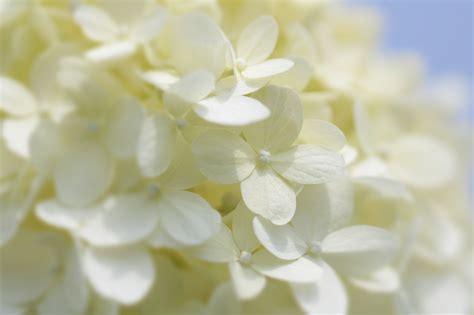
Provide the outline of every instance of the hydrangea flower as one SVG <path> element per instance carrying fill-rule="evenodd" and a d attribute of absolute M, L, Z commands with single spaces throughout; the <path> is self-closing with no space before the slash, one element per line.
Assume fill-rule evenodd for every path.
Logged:
<path fill-rule="evenodd" d="M 472 224 L 465 187 L 471 162 L 464 152 L 471 142 L 469 125 L 455 119 L 462 109 L 467 85 L 457 79 L 424 85 L 421 59 L 411 55 L 388 55 L 377 50 L 380 18 L 371 10 L 327 1 L 305 0 L 269 1 L 234 0 L 22 1 L 0 0 L 0 35 L 2 46 L 0 77 L 0 313 L 9 315 L 226 314 L 393 314 L 472 313 L 472 244 L 468 237 Z"/>
<path fill-rule="evenodd" d="M 304 257 L 290 261 L 284 261 L 273 256 L 265 250 L 259 249 L 259 243 L 252 230 L 251 225 L 252 219 L 254 215 L 247 209 L 243 203 L 240 203 L 232 213 L 232 232 L 226 225 L 222 225 L 219 233 L 213 238 L 202 245 L 186 250 L 191 254 L 207 261 L 219 263 L 227 262 L 228 264 L 233 286 L 236 293 L 239 298 L 245 300 L 254 298 L 261 293 L 266 284 L 266 277 L 279 280 L 298 283 L 305 283 L 312 282 L 318 279 L 320 275 L 320 270 L 318 266 L 312 263 L 311 258 Z"/>
<path fill-rule="evenodd" d="M 307 144 L 292 146 L 301 130 L 303 119 L 302 107 L 297 95 L 290 89 L 273 86 L 269 86 L 261 90 L 254 96 L 268 106 L 272 114 L 268 120 L 250 125 L 242 130 L 247 141 L 226 131 L 210 131 L 199 136 L 193 141 L 193 151 L 197 158 L 201 170 L 206 177 L 213 181 L 227 184 L 241 182 L 242 197 L 249 209 L 279 225 L 287 223 L 293 216 L 296 206 L 296 191 L 292 184 L 314 184 L 327 182 L 343 173 L 344 161 L 337 153 L 324 149 L 319 146 Z"/>
<path fill-rule="evenodd" d="M 92 61 L 97 62 L 111 61 L 129 56 L 136 52 L 140 45 L 145 45 L 152 40 L 160 31 L 166 19 L 166 11 L 155 5 L 150 5 L 150 2 L 140 0 L 132 3 L 124 3 L 117 5 L 111 1 L 106 1 L 103 9 L 98 6 L 83 4 L 78 5 L 74 11 L 74 18 L 86 36 L 90 39 L 101 44 L 99 47 L 91 49 L 85 52 L 85 57 Z"/>

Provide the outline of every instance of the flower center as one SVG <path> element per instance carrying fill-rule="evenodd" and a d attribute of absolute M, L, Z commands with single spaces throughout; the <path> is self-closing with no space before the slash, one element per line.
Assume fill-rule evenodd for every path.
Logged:
<path fill-rule="evenodd" d="M 178 117 L 180 118 L 176 118 L 175 122 L 178 129 L 181 130 L 185 129 L 187 127 L 188 123 L 184 118 Z"/>
<path fill-rule="evenodd" d="M 264 150 L 261 150 L 259 153 L 259 161 L 265 164 L 267 164 L 269 163 L 271 159 L 271 155 L 268 151 Z"/>
<path fill-rule="evenodd" d="M 237 58 L 235 61 L 235 63 L 237 67 L 239 70 L 243 70 L 246 66 L 246 63 L 244 59 L 242 58 Z"/>
<path fill-rule="evenodd" d="M 86 124 L 86 131 L 90 134 L 95 134 L 99 131 L 100 127 L 98 123 L 95 121 L 88 121 Z"/>
<path fill-rule="evenodd" d="M 242 264 L 249 264 L 250 262 L 252 257 L 251 253 L 250 253 L 246 251 L 242 251 L 240 255 L 240 257 L 239 259 Z"/>
<path fill-rule="evenodd" d="M 322 249 L 321 244 L 318 242 L 316 242 L 312 244 L 309 250 L 310 253 L 313 254 L 317 255 L 321 253 Z"/>
<path fill-rule="evenodd" d="M 149 196 L 153 198 L 154 197 L 156 197 L 160 190 L 160 188 L 157 184 L 153 183 L 152 183 L 148 185 L 147 190 Z"/>

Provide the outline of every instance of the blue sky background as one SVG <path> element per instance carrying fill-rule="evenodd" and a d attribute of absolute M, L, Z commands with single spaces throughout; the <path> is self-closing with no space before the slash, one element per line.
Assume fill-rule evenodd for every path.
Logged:
<path fill-rule="evenodd" d="M 435 75 L 445 74 L 447 72 L 458 72 L 473 77 L 473 19 L 474 1 L 468 0 L 348 0 L 356 4 L 369 4 L 380 9 L 386 18 L 384 38 L 384 44 L 386 48 L 397 51 L 412 50 L 417 51 L 424 55 L 428 62 L 429 73 Z"/>
<path fill-rule="evenodd" d="M 474 68 L 473 61 L 473 31 L 474 27 L 473 22 L 474 0 L 350 0 L 346 2 L 356 5 L 368 5 L 378 8 L 385 17 L 384 48 L 390 51 L 402 51 L 417 52 L 425 59 L 427 74 L 432 78 L 452 74 L 462 75 L 468 79 L 471 89 L 470 116 L 473 117 L 473 100 L 472 93 Z"/>

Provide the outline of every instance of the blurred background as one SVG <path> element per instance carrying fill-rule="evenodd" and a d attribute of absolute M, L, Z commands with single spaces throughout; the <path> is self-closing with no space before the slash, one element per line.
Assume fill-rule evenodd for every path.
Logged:
<path fill-rule="evenodd" d="M 470 157 L 474 156 L 474 48 L 474 0 L 350 0 L 347 2 L 356 5 L 368 5 L 378 9 L 385 18 L 383 44 L 385 50 L 395 52 L 412 52 L 420 55 L 426 64 L 426 72 L 428 81 L 432 81 L 448 79 L 461 82 L 466 96 L 463 100 L 464 106 L 458 118 L 469 124 L 471 132 L 471 146 L 466 152 Z M 469 186 L 471 205 L 471 213 L 474 213 L 474 163 L 471 163 Z"/>
<path fill-rule="evenodd" d="M 369 5 L 379 9 L 386 19 L 383 39 L 384 48 L 389 51 L 398 52 L 414 52 L 420 54 L 426 62 L 426 69 L 429 80 L 445 76 L 457 76 L 464 77 L 468 86 L 469 94 L 466 106 L 466 115 L 474 119 L 473 100 L 473 58 L 474 0 L 354 0 L 347 2 L 357 5 Z"/>

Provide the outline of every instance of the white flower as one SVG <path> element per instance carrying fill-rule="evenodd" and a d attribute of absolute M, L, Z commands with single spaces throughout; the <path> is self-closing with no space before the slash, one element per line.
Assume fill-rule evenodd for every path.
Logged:
<path fill-rule="evenodd" d="M 139 0 L 129 4 L 123 3 L 118 6 L 112 1 L 106 1 L 105 8 L 86 4 L 80 5 L 74 10 L 74 19 L 79 25 L 86 36 L 92 40 L 101 43 L 101 46 L 89 50 L 85 52 L 85 57 L 92 61 L 101 62 L 121 59 L 132 55 L 138 49 L 139 45 L 144 45 L 151 41 L 159 33 L 166 18 L 166 12 L 161 8 L 157 6 L 148 6 L 146 1 Z"/>
<path fill-rule="evenodd" d="M 291 59 L 279 58 L 268 59 L 274 50 L 278 39 L 278 24 L 272 16 L 260 16 L 248 25 L 242 31 L 239 36 L 235 50 L 227 38 L 228 48 L 230 51 L 232 64 L 234 75 L 224 78 L 219 84 L 219 89 L 224 93 L 234 95 L 244 95 L 255 91 L 259 89 L 269 82 L 272 77 L 286 72 L 292 68 L 294 63 Z"/>
<path fill-rule="evenodd" d="M 252 230 L 251 224 L 253 215 L 241 202 L 232 213 L 232 232 L 227 226 L 222 225 L 218 234 L 202 245 L 188 249 L 187 252 L 204 260 L 218 263 L 227 262 L 234 289 L 240 299 L 246 300 L 254 298 L 263 290 L 266 284 L 266 277 L 284 281 L 299 283 L 305 283 L 314 281 L 320 277 L 321 269 L 316 263 L 312 263 L 311 260 L 305 257 L 292 261 L 287 261 L 279 259 L 275 257 L 265 250 L 258 249 L 259 243 Z"/>
<path fill-rule="evenodd" d="M 138 160 L 143 173 L 148 176 L 157 176 L 166 170 L 175 152 L 176 143 L 181 136 L 192 140 L 197 132 L 201 133 L 203 128 L 196 128 L 200 121 L 193 117 L 193 113 L 208 122 L 223 125 L 241 125 L 248 124 L 265 119 L 270 115 L 269 110 L 257 100 L 244 96 L 208 96 L 214 89 L 214 77 L 207 71 L 196 71 L 188 74 L 172 85 L 164 92 L 163 101 L 166 112 L 154 112 L 146 119 L 141 130 L 138 147 Z M 203 129 L 216 129 L 215 125 L 210 124 Z"/>
<path fill-rule="evenodd" d="M 116 81 L 100 71 L 89 69 L 90 65 L 80 62 L 77 66 L 74 60 L 68 60 L 59 74 L 65 79 L 61 82 L 67 86 L 75 103 L 75 110 L 64 117 L 60 123 L 59 128 L 52 126 L 39 129 L 37 136 L 32 139 L 31 148 L 35 150 L 33 164 L 41 168 L 52 159 L 51 155 L 55 156 L 56 161 L 52 168 L 52 172 L 58 197 L 63 203 L 75 206 L 83 206 L 96 200 L 107 190 L 113 179 L 114 159 L 122 160 L 132 158 L 135 154 L 138 137 L 143 118 L 143 107 L 137 99 L 128 95 L 115 95 L 114 90 L 120 88 Z M 58 137 L 58 145 L 54 146 L 49 142 Z M 96 104 L 95 97 L 101 97 L 101 102 Z"/>
<path fill-rule="evenodd" d="M 292 220 L 287 225 L 277 226 L 265 219 L 257 217 L 253 220 L 255 234 L 264 247 L 277 257 L 289 260 L 307 257 L 324 270 L 323 277 L 310 284 L 300 285 L 292 285 L 293 293 L 303 309 L 312 313 L 316 311 L 325 312 L 342 312 L 346 303 L 346 294 L 342 284 L 333 269 L 349 277 L 360 277 L 371 273 L 388 264 L 395 255 L 398 244 L 397 238 L 394 234 L 379 228 L 363 225 L 356 225 L 334 230 L 334 213 L 326 190 L 316 185 L 305 189 L 298 195 L 298 207 Z M 329 295 L 319 294 L 325 290 L 329 290 L 333 293 Z"/>
<path fill-rule="evenodd" d="M 8 147 L 15 153 L 24 158 L 29 158 L 29 140 L 34 130 L 38 123 L 39 119 L 40 108 L 37 99 L 33 96 L 29 90 L 20 83 L 7 77 L 0 76 L 0 110 L 10 115 L 2 120 L 1 131 L 1 135 L 5 140 Z"/>
<path fill-rule="evenodd" d="M 393 140 L 377 145 L 372 134 L 374 125 L 369 123 L 370 117 L 360 102 L 355 102 L 353 116 L 357 137 L 362 148 L 368 156 L 366 159 L 354 165 L 352 170 L 353 176 L 377 176 L 397 180 L 415 189 L 430 190 L 445 186 L 452 181 L 457 172 L 457 160 L 452 147 L 440 140 L 430 135 L 417 132 L 407 133 Z"/>
<path fill-rule="evenodd" d="M 244 202 L 254 212 L 261 215 L 276 224 L 285 224 L 292 218 L 296 205 L 296 193 L 290 183 L 305 184 L 315 184 L 329 181 L 343 173 L 344 162 L 341 157 L 334 152 L 326 150 L 316 145 L 309 144 L 292 146 L 301 129 L 303 118 L 301 104 L 296 94 L 289 89 L 272 86 L 263 89 L 254 96 L 268 106 L 272 113 L 269 119 L 244 128 L 244 135 L 247 141 L 226 131 L 211 131 L 203 134 L 195 139 L 193 143 L 193 151 L 196 156 L 201 170 L 206 177 L 213 181 L 226 184 L 240 182 Z"/>
<path fill-rule="evenodd" d="M 181 246 L 198 244 L 209 238 L 217 232 L 220 222 L 220 215 L 199 195 L 183 190 L 195 186 L 202 178 L 190 159 L 190 149 L 179 149 L 179 158 L 175 159 L 169 169 L 159 177 L 144 182 L 144 191 L 124 193 L 110 196 L 103 202 L 84 209 L 69 207 L 55 200 L 40 203 L 36 209 L 37 215 L 46 222 L 71 230 L 95 246 L 115 246 L 132 244 L 150 238 L 150 242 L 155 246 L 166 246 L 160 242 L 171 242 L 181 244 Z"/>
<path fill-rule="evenodd" d="M 60 265 L 60 253 L 57 252 L 54 246 L 54 242 L 47 240 L 55 237 L 46 233 L 41 233 L 30 231 L 24 231 L 16 235 L 11 241 L 1 248 L 0 272 L 2 280 L 0 284 L 1 291 L 0 302 L 1 307 L 8 309 L 15 310 L 20 314 L 28 309 L 29 305 L 46 293 L 49 287 L 54 281 L 55 274 Z"/>
<path fill-rule="evenodd" d="M 47 293 L 43 296 L 38 304 L 37 309 L 38 314 L 43 315 L 47 315 L 53 312 L 60 312 L 63 314 L 77 314 L 85 312 L 88 308 L 92 297 L 90 293 L 86 280 L 83 275 L 83 267 L 80 259 L 79 250 L 75 243 L 68 248 L 63 248 L 63 255 L 62 269 L 57 271 L 60 272 L 55 281 L 50 287 Z"/>
<path fill-rule="evenodd" d="M 226 64 L 226 44 L 219 26 L 206 14 L 199 12 L 190 12 L 190 13 L 180 16 L 175 20 L 169 35 L 169 42 L 167 54 L 169 55 L 169 60 L 171 64 L 179 73 L 184 75 L 197 70 L 204 70 L 210 72 L 215 78 L 219 78 L 225 70 Z"/>
<path fill-rule="evenodd" d="M 268 59 L 275 48 L 278 37 L 278 24 L 272 16 L 260 16 L 244 28 L 238 39 L 236 51 L 233 61 L 234 66 L 242 75 L 244 79 L 256 79 L 267 78 L 288 71 L 294 64 L 291 60 L 285 59 Z"/>

